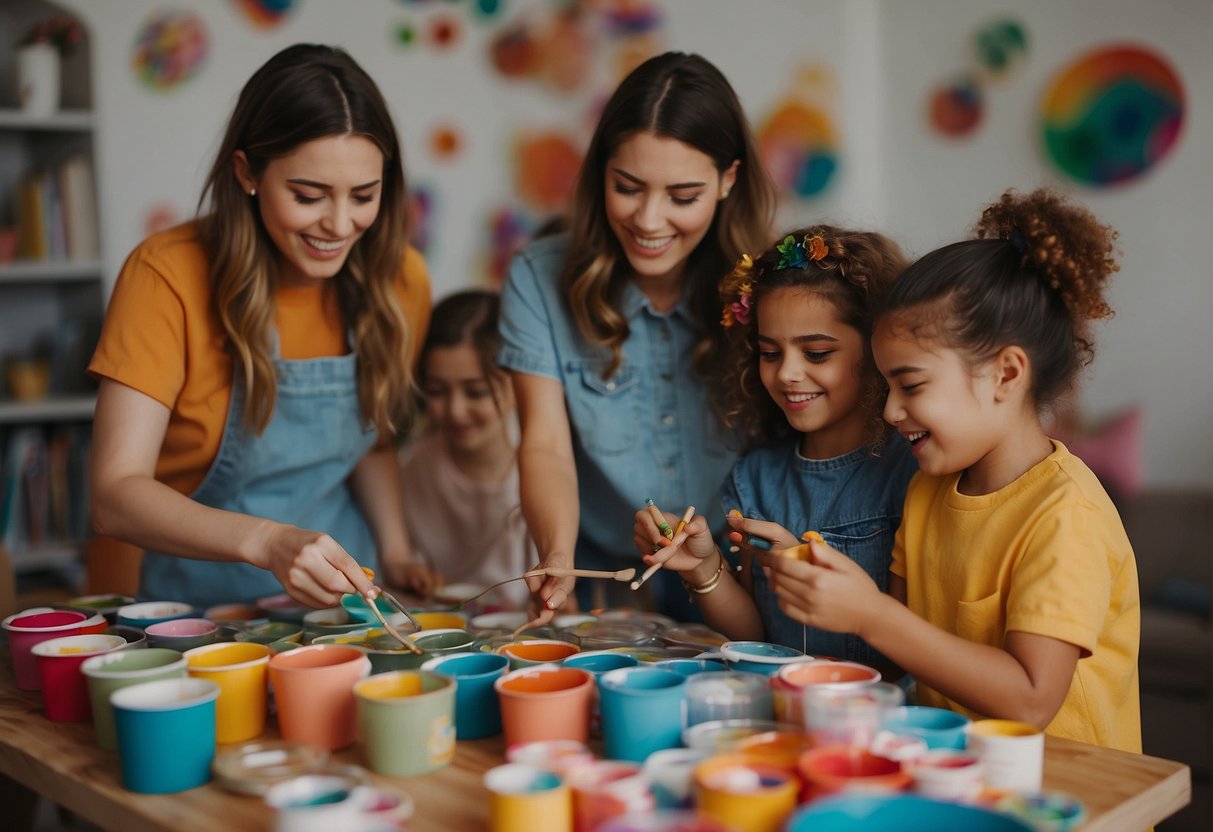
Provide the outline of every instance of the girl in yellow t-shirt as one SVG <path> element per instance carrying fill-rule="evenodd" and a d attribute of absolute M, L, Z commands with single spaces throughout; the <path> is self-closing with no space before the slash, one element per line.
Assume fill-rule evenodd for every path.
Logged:
<path fill-rule="evenodd" d="M 918 679 L 919 703 L 1034 724 L 1056 735 L 1129 751 L 1141 750 L 1137 663 L 1140 615 L 1135 558 L 1114 505 L 1089 469 L 1043 430 L 1039 413 L 1068 388 L 1092 355 L 1086 322 L 1112 314 L 1104 298 L 1105 284 L 1115 270 L 1114 233 L 1083 209 L 1043 189 L 1024 196 L 1009 192 L 983 212 L 975 239 L 946 246 L 923 257 L 894 284 L 877 320 L 872 353 L 890 388 L 884 415 L 911 444 L 921 468 L 909 488 L 893 555 L 889 596 L 882 595 L 868 575 L 823 542 L 810 544 L 812 563 L 766 556 L 784 611 L 812 626 L 856 633 Z"/>

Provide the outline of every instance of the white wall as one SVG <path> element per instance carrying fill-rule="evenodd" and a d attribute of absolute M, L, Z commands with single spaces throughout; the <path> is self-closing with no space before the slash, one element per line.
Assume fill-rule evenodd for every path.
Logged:
<path fill-rule="evenodd" d="M 787 225 L 821 219 L 882 228 L 917 254 L 967 233 L 980 206 L 1011 186 L 1059 185 L 1073 192 L 1120 232 L 1124 258 L 1111 299 L 1118 316 L 1100 329 L 1098 359 L 1081 396 L 1086 416 L 1098 419 L 1137 402 L 1145 408 L 1146 481 L 1155 486 L 1213 485 L 1213 372 L 1213 330 L 1205 321 L 1213 306 L 1213 279 L 1205 244 L 1213 228 L 1211 9 L 1209 0 L 1023 0 L 1014 4 L 977 0 L 658 0 L 667 21 L 660 36 L 663 47 L 698 52 L 718 64 L 734 84 L 753 121 L 759 121 L 781 99 L 799 62 L 823 62 L 835 71 L 843 157 L 834 187 L 817 200 L 784 205 L 780 220 Z M 477 22 L 465 13 L 468 4 L 306 0 L 281 27 L 264 34 L 244 25 L 233 3 L 201 2 L 164 6 L 150 0 L 59 0 L 87 22 L 94 54 L 98 160 L 106 259 L 112 275 L 142 235 L 145 210 L 154 203 L 170 202 L 183 217 L 190 214 L 235 96 L 252 71 L 277 50 L 299 40 L 343 45 L 381 83 L 402 134 L 409 177 L 439 193 L 430 257 L 436 296 L 480 280 L 486 215 L 510 201 L 514 129 L 520 124 L 547 125 L 587 138 L 594 106 L 614 83 L 609 44 L 599 43 L 597 84 L 575 95 L 558 95 L 535 83 L 503 81 L 488 66 L 486 45 L 501 21 Z M 1105 191 L 1082 189 L 1061 179 L 1042 160 L 1034 139 L 1038 101 L 1050 76 L 1089 46 L 1122 39 L 1140 42 L 1165 54 L 1183 77 L 1189 101 L 1180 145 L 1155 170 L 1134 184 Z M 1032 45 L 1021 71 L 989 91 L 986 123 L 972 138 L 958 142 L 938 138 L 924 125 L 923 112 L 929 90 L 965 64 L 971 33 L 984 22 L 1011 14 L 1025 25 Z M 202 13 L 212 34 L 210 59 L 198 76 L 171 94 L 154 93 L 141 86 L 128 67 L 139 22 L 156 9 L 188 7 Z M 463 42 L 447 53 L 419 44 L 403 50 L 391 42 L 390 31 L 403 19 L 422 23 L 435 12 L 463 13 Z M 438 163 L 425 150 L 429 130 L 443 120 L 461 124 L 468 147 L 457 163 Z M 507 1 L 505 21 L 549 12 L 547 0 Z"/>

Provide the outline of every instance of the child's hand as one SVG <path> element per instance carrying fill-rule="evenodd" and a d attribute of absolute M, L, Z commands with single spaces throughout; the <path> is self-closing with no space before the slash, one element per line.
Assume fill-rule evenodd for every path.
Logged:
<path fill-rule="evenodd" d="M 694 516 L 672 542 L 662 535 L 648 510 L 636 511 L 634 530 L 634 545 L 642 555 L 645 563 L 649 565 L 660 562 L 664 568 L 679 572 L 694 570 L 718 552 L 706 519 L 701 515 Z M 666 514 L 667 521 L 677 525 L 679 518 Z"/>
<path fill-rule="evenodd" d="M 761 554 L 769 550 L 786 548 L 794 546 L 799 542 L 789 531 L 774 522 L 748 519 L 743 516 L 736 508 L 728 513 L 726 519 L 732 531 L 728 535 L 730 541 L 738 550 L 751 554 Z M 751 543 L 749 538 L 757 538 L 758 546 Z M 768 541 L 771 546 L 765 546 L 761 541 Z"/>
<path fill-rule="evenodd" d="M 843 553 L 822 542 L 807 543 L 812 556 L 808 562 L 780 554 L 779 550 L 759 554 L 780 602 L 780 608 L 790 617 L 807 625 L 836 632 L 850 632 L 862 635 L 867 617 L 881 607 L 880 602 L 885 596 L 867 573 Z"/>

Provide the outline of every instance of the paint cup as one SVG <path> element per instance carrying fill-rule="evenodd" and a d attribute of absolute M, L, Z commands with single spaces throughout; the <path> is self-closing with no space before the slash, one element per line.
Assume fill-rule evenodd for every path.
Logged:
<path fill-rule="evenodd" d="M 686 689 L 688 678 L 673 671 L 644 666 L 610 671 L 598 678 L 605 755 L 610 759 L 642 762 L 654 751 L 679 747 L 681 743 L 682 717 L 686 701 Z"/>
<path fill-rule="evenodd" d="M 274 832 L 329 832 L 333 830 L 360 829 L 367 789 L 357 778 L 347 775 L 324 772 L 317 772 L 298 776 L 272 786 L 265 794 L 265 803 L 275 810 Z"/>
<path fill-rule="evenodd" d="M 701 722 L 725 720 L 771 720 L 773 716 L 772 694 L 768 677 L 764 675 L 742 671 L 719 671 L 699 673 L 687 678 L 685 691 L 686 703 L 684 727 L 688 728 Z"/>
<path fill-rule="evenodd" d="M 411 613 L 423 631 L 445 629 L 452 629 L 465 630 L 468 625 L 468 618 L 464 613 L 447 611 L 420 611 Z"/>
<path fill-rule="evenodd" d="M 266 669 L 270 654 L 267 646 L 253 643 L 229 642 L 201 646 L 184 652 L 190 677 L 209 679 L 219 685 L 220 693 L 216 706 L 216 740 L 221 743 L 235 743 L 255 738 L 264 730 L 267 712 Z"/>
<path fill-rule="evenodd" d="M 371 673 L 375 674 L 408 669 L 419 669 L 428 659 L 435 657 L 428 652 L 419 654 L 410 651 L 382 628 L 369 628 L 332 636 L 318 636 L 312 641 L 312 645 L 337 645 L 355 647 L 366 654 L 371 664 Z"/>
<path fill-rule="evenodd" d="M 739 832 L 778 832 L 796 805 L 799 784 L 795 775 L 781 769 L 756 763 L 736 755 L 720 755 L 701 762 L 693 772 L 697 807 L 701 813 Z"/>
<path fill-rule="evenodd" d="M 122 606 L 117 611 L 116 623 L 145 629 L 149 626 L 164 621 L 190 617 L 194 615 L 194 608 L 190 605 L 182 602 L 170 601 L 149 601 Z"/>
<path fill-rule="evenodd" d="M 97 741 L 102 750 L 117 751 L 117 738 L 110 696 L 117 690 L 146 682 L 172 678 L 183 678 L 187 676 L 187 662 L 180 652 L 163 648 L 150 648 L 137 650 L 123 649 L 87 658 L 81 666 L 81 671 L 86 679 Z"/>
<path fill-rule="evenodd" d="M 970 801 L 977 797 L 983 786 L 984 776 L 980 759 L 974 754 L 950 748 L 943 748 L 928 752 L 904 763 L 903 768 L 911 775 L 913 791 L 925 797 L 942 800 L 964 802 Z"/>
<path fill-rule="evenodd" d="M 522 763 L 509 763 L 488 770 L 484 776 L 484 786 L 490 792 L 489 832 L 571 832 L 573 827 L 571 790 L 558 774 Z"/>
<path fill-rule="evenodd" d="M 767 720 L 731 719 L 729 720 L 711 720 L 690 726 L 683 731 L 683 742 L 685 746 L 713 753 L 733 752 L 746 739 L 755 735 L 777 732 L 798 733 L 802 730 L 798 726 Z"/>
<path fill-rule="evenodd" d="M 723 825 L 694 811 L 686 810 L 660 810 L 650 813 L 631 813 L 608 820 L 598 828 L 597 832 L 733 832 L 732 828 Z"/>
<path fill-rule="evenodd" d="M 409 636 L 417 646 L 426 652 L 430 657 L 461 652 L 470 652 L 475 639 L 469 632 L 463 629 L 433 629 L 420 631 Z"/>
<path fill-rule="evenodd" d="M 771 678 L 774 713 L 777 720 L 805 726 L 803 707 L 804 690 L 810 686 L 829 685 L 835 687 L 856 687 L 880 681 L 882 675 L 873 668 L 858 663 L 818 659 L 782 665 Z"/>
<path fill-rule="evenodd" d="M 1082 803 L 1070 795 L 1056 792 L 1042 792 L 1030 794 L 1009 793 L 995 801 L 992 806 L 994 810 L 1024 822 L 1036 832 L 1069 832 L 1078 828 L 1086 819 L 1086 809 Z"/>
<path fill-rule="evenodd" d="M 642 765 L 642 772 L 648 781 L 657 807 L 665 809 L 676 808 L 685 808 L 691 805 L 693 790 L 693 772 L 695 767 L 710 755 L 707 750 L 684 748 L 672 748 L 657 751 L 649 755 Z"/>
<path fill-rule="evenodd" d="M 812 747 L 811 739 L 805 734 L 797 732 L 768 732 L 748 736 L 739 740 L 733 751 L 757 762 L 795 772 L 800 756 Z"/>
<path fill-rule="evenodd" d="M 585 670 L 555 665 L 538 665 L 510 672 L 494 682 L 500 703 L 506 744 L 553 739 L 572 739 L 584 743 L 588 741 L 589 714 L 594 683 L 593 676 Z"/>
<path fill-rule="evenodd" d="M 886 682 L 876 682 L 856 687 L 812 686 L 805 688 L 804 699 L 805 730 L 815 745 L 824 746 L 846 745 L 867 749 L 881 729 L 889 713 L 904 702 L 904 692 L 898 687 Z"/>
<path fill-rule="evenodd" d="M 359 619 L 353 618 L 342 606 L 333 608 L 313 610 L 305 614 L 303 620 L 304 639 L 309 641 L 318 636 L 337 635 L 366 628 L 366 623 Z"/>
<path fill-rule="evenodd" d="M 1043 768 L 1044 734 L 1036 727 L 1026 723 L 1007 720 L 986 719 L 973 722 L 969 736 L 970 748 L 980 759 L 984 770 L 986 785 L 995 789 L 1023 793 L 1037 792 L 1041 790 Z"/>
<path fill-rule="evenodd" d="M 722 660 L 702 658 L 675 658 L 673 659 L 664 659 L 654 663 L 655 667 L 671 670 L 689 677 L 700 673 L 711 672 L 718 672 L 727 670 L 727 666 Z"/>
<path fill-rule="evenodd" d="M 424 670 L 407 670 L 375 675 L 354 684 L 360 731 L 369 767 L 378 774 L 405 776 L 424 774 L 446 766 L 453 758 L 455 747 L 455 702 L 456 682 L 449 677 Z"/>
<path fill-rule="evenodd" d="M 149 644 L 147 636 L 145 632 L 139 628 L 123 625 L 114 624 L 106 628 L 104 633 L 108 635 L 117 635 L 123 638 L 127 643 L 126 647 L 121 649 L 128 651 L 148 648 Z"/>
<path fill-rule="evenodd" d="M 627 762 L 601 760 L 576 769 L 568 774 L 567 781 L 572 791 L 574 832 L 593 832 L 609 819 L 632 812 L 652 812 L 656 804 L 638 764 Z"/>
<path fill-rule="evenodd" d="M 494 686 L 495 681 L 507 672 L 509 665 L 507 657 L 490 653 L 457 653 L 428 659 L 420 669 L 454 679 L 457 684 L 455 692 L 455 717 L 456 735 L 459 740 L 476 739 L 496 735 L 502 731 L 499 701 Z"/>
<path fill-rule="evenodd" d="M 512 763 L 522 763 L 553 772 L 564 776 L 574 769 L 593 762 L 596 758 L 584 742 L 573 740 L 541 740 L 517 743 L 507 746 L 505 755 L 506 761 Z"/>
<path fill-rule="evenodd" d="M 352 744 L 356 738 L 357 714 L 354 685 L 370 674 L 370 661 L 363 652 L 353 647 L 327 644 L 306 646 L 274 655 L 269 662 L 269 677 L 274 690 L 280 734 L 284 739 L 313 744 L 329 750 L 335 750 Z"/>
<path fill-rule="evenodd" d="M 869 794 L 902 792 L 910 786 L 911 778 L 898 762 L 875 755 L 865 749 L 852 746 L 839 745 L 818 747 L 804 753 L 798 761 L 798 768 L 805 784 L 806 800 L 813 800 L 827 796 L 860 793 Z"/>
<path fill-rule="evenodd" d="M 88 692 L 87 678 L 81 673 L 81 666 L 89 657 L 120 650 L 127 644 L 120 636 L 91 634 L 66 636 L 46 640 L 34 645 L 31 651 L 37 664 L 42 692 L 44 711 L 47 718 L 53 721 L 90 721 L 92 713 Z"/>
<path fill-rule="evenodd" d="M 586 670 L 594 675 L 596 684 L 592 696 L 590 723 L 590 732 L 593 737 L 601 737 L 601 719 L 599 682 L 602 675 L 607 672 L 640 665 L 639 659 L 632 655 L 606 650 L 573 653 L 561 662 L 565 666 L 576 667 Z"/>
<path fill-rule="evenodd" d="M 184 652 L 193 648 L 217 642 L 220 638 L 219 626 L 210 620 L 202 618 L 184 618 L 161 622 L 148 626 L 145 631 L 151 647 L 165 648 Z"/>
<path fill-rule="evenodd" d="M 498 648 L 496 652 L 507 657 L 510 662 L 511 669 L 516 670 L 541 664 L 560 662 L 581 651 L 577 644 L 551 639 L 534 639 L 532 640 L 507 643 Z"/>
<path fill-rule="evenodd" d="M 580 623 L 566 629 L 566 633 L 576 638 L 582 650 L 600 650 L 623 646 L 634 646 L 644 644 L 652 639 L 654 631 L 653 625 L 646 623 L 639 623 L 617 620 L 599 620 Z"/>
<path fill-rule="evenodd" d="M 215 701 L 219 695 L 219 686 L 210 680 L 186 677 L 146 682 L 117 690 L 111 696 L 124 787 L 133 792 L 158 794 L 183 791 L 202 785 L 210 779 L 211 765 L 215 751 Z"/>
<path fill-rule="evenodd" d="M 1033 832 L 1033 828 L 1011 816 L 977 807 L 929 799 L 914 794 L 876 795 L 857 794 L 838 797 L 812 803 L 796 812 L 787 825 L 786 832 L 860 832 L 864 830 L 962 830 L 966 832 Z"/>
<path fill-rule="evenodd" d="M 118 609 L 122 606 L 131 604 L 136 601 L 133 597 L 111 593 L 109 594 L 97 594 L 75 597 L 66 602 L 66 606 L 77 608 L 90 614 L 95 613 L 101 614 L 110 624 L 116 620 Z"/>
<path fill-rule="evenodd" d="M 47 607 L 29 609 L 6 617 L 1 624 L 7 635 L 16 684 L 19 689 L 34 691 L 41 689 L 41 681 L 36 661 L 31 651 L 35 644 L 54 638 L 91 632 L 90 627 L 100 624 L 100 630 L 104 630 L 106 625 L 104 617 L 95 613 L 91 616 L 86 612 L 75 610 L 53 610 Z"/>
<path fill-rule="evenodd" d="M 972 722 L 968 716 L 947 709 L 924 706 L 903 706 L 893 709 L 886 717 L 883 724 L 884 729 L 894 734 L 915 737 L 923 740 L 929 749 L 964 749 L 968 741 L 968 735 Z"/>
<path fill-rule="evenodd" d="M 784 645 L 757 641 L 729 641 L 720 646 L 720 652 L 730 669 L 757 673 L 767 676 L 773 675 L 785 664 L 806 661 L 812 658 L 801 651 Z"/>

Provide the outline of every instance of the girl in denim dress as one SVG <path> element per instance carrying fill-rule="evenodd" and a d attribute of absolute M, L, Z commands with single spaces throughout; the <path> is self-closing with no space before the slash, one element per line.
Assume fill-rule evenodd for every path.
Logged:
<path fill-rule="evenodd" d="M 907 484 L 917 467 L 906 442 L 887 429 L 880 418 L 884 389 L 868 348 L 874 307 L 905 265 L 899 247 L 880 234 L 821 225 L 795 231 L 752 261 L 746 256 L 720 285 L 726 338 L 731 354 L 720 373 L 728 423 L 745 433 L 750 451 L 733 467 L 722 496 L 736 544 L 745 551 L 741 573 L 732 572 L 702 517 L 695 517 L 671 544 L 645 559 L 680 573 L 690 595 L 701 605 L 706 622 L 731 639 L 776 642 L 815 655 L 872 664 L 881 658 L 857 636 L 808 627 L 782 613 L 765 571 L 754 564 L 747 538 L 759 538 L 778 550 L 796 546 L 802 533 L 814 529 L 882 586 L 887 586 L 891 553 Z M 646 553 L 663 540 L 649 513 L 636 513 L 635 545 Z"/>

